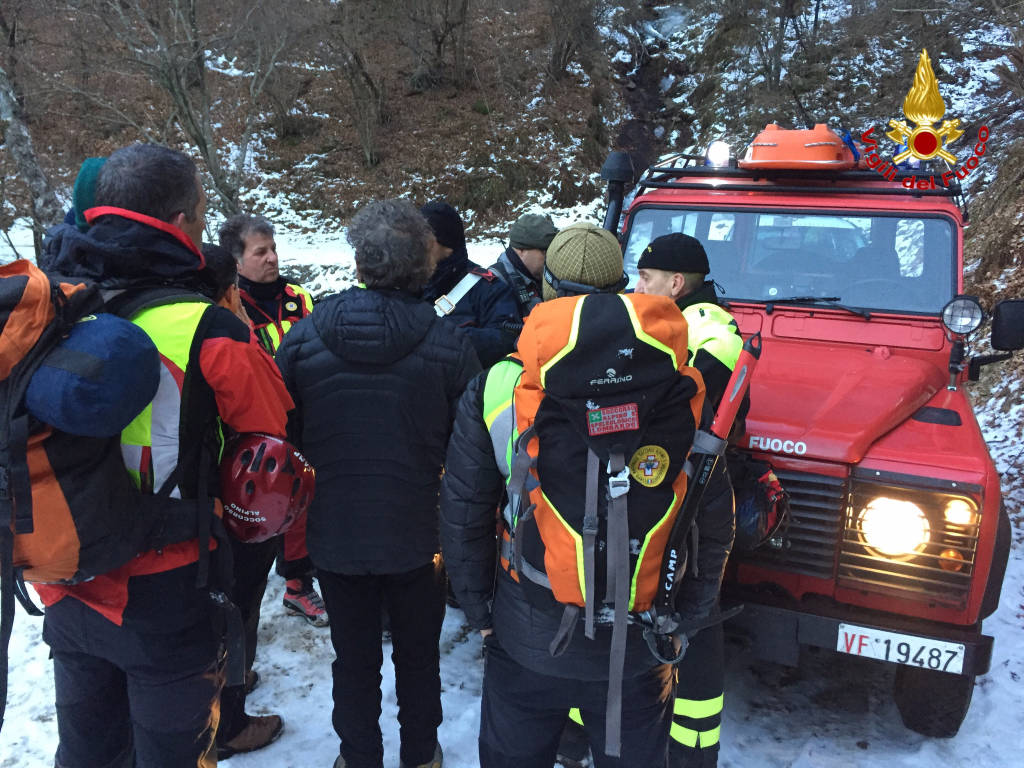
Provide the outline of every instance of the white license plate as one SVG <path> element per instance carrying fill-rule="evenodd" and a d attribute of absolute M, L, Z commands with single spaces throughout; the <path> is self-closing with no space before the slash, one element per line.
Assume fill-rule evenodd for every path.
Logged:
<path fill-rule="evenodd" d="M 964 645 L 923 637 L 885 631 L 855 625 L 839 624 L 836 651 L 901 664 L 958 674 L 962 673 L 965 651 Z"/>

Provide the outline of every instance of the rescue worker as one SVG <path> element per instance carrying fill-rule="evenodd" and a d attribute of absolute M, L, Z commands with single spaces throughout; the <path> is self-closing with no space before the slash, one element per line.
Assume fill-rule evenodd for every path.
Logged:
<path fill-rule="evenodd" d="M 301 286 L 289 282 L 280 275 L 274 226 L 262 216 L 239 214 L 228 219 L 219 230 L 220 245 L 230 250 L 238 264 L 239 296 L 260 343 L 272 357 L 285 334 L 296 322 L 312 312 L 313 302 L 311 294 Z M 267 554 L 276 550 L 278 574 L 287 581 L 283 604 L 289 613 L 303 618 L 312 625 L 319 627 L 328 625 L 328 617 L 321 598 L 314 588 L 312 568 L 306 547 L 304 516 L 276 541 L 276 547 L 268 545 L 246 545 L 254 555 L 250 558 L 254 570 L 263 574 L 254 574 L 251 589 L 253 600 L 261 600 L 269 567 L 256 553 Z M 256 623 L 259 617 L 259 605 L 257 601 L 254 605 Z"/>
<path fill-rule="evenodd" d="M 713 281 L 706 280 L 710 267 L 704 247 L 698 239 L 682 233 L 673 233 L 656 238 L 645 248 L 638 261 L 638 281 L 635 292 L 669 296 L 680 308 L 689 327 L 688 349 L 691 363 L 704 376 L 708 401 L 717 409 L 742 349 L 743 341 L 736 322 L 718 303 Z M 670 768 L 714 768 L 717 764 L 724 697 L 724 641 L 722 624 L 718 623 L 699 632 L 691 640 L 686 654 L 677 667 L 678 679 L 670 748 Z M 732 489 L 723 459 L 703 499 L 703 507 L 716 506 L 731 513 L 734 506 Z M 703 583 L 709 596 L 718 592 L 711 585 L 721 581 L 721 567 L 716 571 L 701 559 L 697 578 L 689 574 L 683 586 L 684 598 Z M 744 417 L 749 408 L 749 395 L 741 406 L 732 434 L 738 435 L 744 432 Z M 731 551 L 733 525 L 727 535 Z"/>
<path fill-rule="evenodd" d="M 698 239 L 682 233 L 671 233 L 657 238 L 646 247 L 637 262 L 638 278 L 635 292 L 667 296 L 676 302 L 687 321 L 690 331 L 689 342 L 690 364 L 699 369 L 704 377 L 709 398 L 717 408 L 742 348 L 742 338 L 735 320 L 718 302 L 714 281 L 705 279 L 711 270 L 704 247 Z M 743 434 L 745 413 L 750 409 L 747 401 L 742 407 L 732 434 Z"/>
<path fill-rule="evenodd" d="M 552 658 L 547 643 L 559 633 L 562 609 L 541 610 L 527 601 L 521 585 L 498 562 L 494 540 L 494 509 L 501 506 L 510 469 L 502 449 L 511 439 L 511 419 L 502 417 L 512 406 L 512 394 L 523 367 L 510 357 L 472 381 L 459 404 L 442 483 L 441 508 L 442 545 L 454 590 L 468 621 L 484 637 L 486 661 L 481 712 L 480 763 L 483 768 L 548 768 L 553 764 L 567 712 L 572 705 L 590 707 L 596 721 L 587 725 L 591 743 L 603 744 L 604 709 L 609 677 L 609 648 L 606 636 L 597 643 L 576 632 L 564 653 Z M 672 668 L 655 662 L 635 627 L 627 633 L 626 672 L 623 683 L 621 760 L 595 750 L 595 766 L 663 766 L 667 755 L 673 685 Z M 591 225 L 575 225 L 559 232 L 548 250 L 542 290 L 545 299 L 584 293 L 616 292 L 624 286 L 621 250 L 613 234 Z M 699 517 L 702 549 L 712 570 L 720 572 L 728 550 L 704 537 L 704 525 L 710 533 L 717 528 Z"/>
<path fill-rule="evenodd" d="M 236 316 L 199 295 L 203 258 L 197 246 L 204 230 L 206 199 L 194 162 L 183 153 L 155 145 L 138 144 L 114 151 L 97 176 L 93 207 L 82 212 L 90 226 L 86 233 L 67 230 L 50 266 L 64 278 L 94 281 L 102 288 L 172 287 L 197 296 L 148 307 L 134 314 L 132 320 L 148 334 L 159 351 L 164 366 L 156 398 L 121 434 L 126 466 L 143 489 L 155 488 L 178 467 L 181 499 L 197 498 L 200 476 L 217 477 L 213 457 L 198 447 L 218 438 L 218 420 L 237 432 L 260 432 L 283 437 L 290 398 L 273 363 L 251 339 L 251 330 Z M 140 554 L 127 565 L 75 586 L 37 585 L 36 589 L 47 608 L 42 632 L 53 657 L 59 742 L 54 763 L 68 768 L 131 765 L 141 768 L 215 764 L 214 739 L 218 726 L 223 638 L 216 627 L 221 618 L 210 597 L 214 584 L 197 584 L 200 555 L 197 539 Z M 233 751 L 248 751 L 271 743 L 283 730 L 280 716 L 248 717 L 232 741 Z M 211 552 L 209 573 L 215 573 L 216 552 Z"/>
<path fill-rule="evenodd" d="M 519 310 L 520 320 L 524 319 L 535 305 L 541 302 L 541 280 L 547 249 L 557 232 L 550 216 L 528 212 L 519 217 L 509 230 L 509 245 L 490 270 L 513 289 Z"/>
<path fill-rule="evenodd" d="M 689 363 L 701 371 L 707 390 L 707 401 L 713 410 L 718 407 L 742 349 L 742 338 L 732 317 L 717 303 L 713 282 L 705 279 L 710 270 L 706 253 L 698 239 L 675 232 L 655 239 L 642 253 L 638 262 L 639 279 L 635 292 L 667 296 L 675 301 L 687 319 Z M 724 684 L 724 637 L 720 622 L 697 633 L 690 641 L 686 654 L 677 667 L 678 680 L 670 746 L 670 768 L 714 768 L 717 764 Z M 734 529 L 733 494 L 724 460 L 719 462 L 703 500 L 703 516 L 715 528 L 699 532 L 715 543 L 710 551 L 698 550 L 698 573 L 688 572 L 682 587 L 678 604 L 685 619 L 700 619 L 714 610 L 725 562 L 731 549 Z M 565 764 L 579 764 L 587 755 L 579 710 L 573 709 L 559 748 L 559 759 Z M 745 399 L 732 434 L 742 433 L 743 417 L 749 409 L 749 398 Z"/>
<path fill-rule="evenodd" d="M 306 547 L 306 516 L 302 515 L 283 535 L 258 543 L 249 543 L 232 539 L 235 582 L 232 597 L 241 611 L 246 643 L 245 685 L 225 687 L 222 697 L 222 728 L 217 740 L 223 745 L 245 719 L 246 697 L 259 680 L 259 674 L 253 667 L 256 655 L 261 607 L 272 563 L 277 560 L 279 574 L 285 579 L 286 587 L 283 603 L 288 614 L 300 616 L 315 626 L 327 626 L 328 620 L 322 599 L 313 586 L 312 566 Z M 299 320 L 312 312 L 312 297 L 303 287 L 289 283 L 280 275 L 273 225 L 263 217 L 246 214 L 238 214 L 226 220 L 219 229 L 219 242 L 236 260 L 238 276 L 238 294 L 243 308 L 251 322 L 257 341 L 270 356 L 274 354 L 286 332 Z"/>
<path fill-rule="evenodd" d="M 430 225 L 435 237 L 431 257 L 436 267 L 421 297 L 432 304 L 438 316 L 465 330 L 483 367 L 491 365 L 513 349 L 519 326 L 519 314 L 513 290 L 494 274 L 469 260 L 462 221 L 456 210 L 445 201 L 433 201 L 419 209 Z"/>
<path fill-rule="evenodd" d="M 275 359 L 297 404 L 288 428 L 298 447 L 317 468 L 317 490 L 309 513 L 310 551 L 332 617 L 331 638 L 337 657 L 333 665 L 333 723 L 341 744 L 334 768 L 382 768 L 384 753 L 380 727 L 382 643 L 381 608 L 386 605 L 390 617 L 400 726 L 400 767 L 405 768 L 441 768 L 444 757 L 436 736 L 442 717 L 438 643 L 444 614 L 445 571 L 439 555 L 437 499 L 444 456 L 456 403 L 467 382 L 480 370 L 468 338 L 437 317 L 418 297 L 433 268 L 428 256 L 433 237 L 426 221 L 408 200 L 388 200 L 368 204 L 354 217 L 348 231 L 361 284 L 324 299 L 315 312 L 287 335 Z"/>
<path fill-rule="evenodd" d="M 229 251 L 221 246 L 210 243 L 203 243 L 201 249 L 206 265 L 206 270 L 212 283 L 209 296 L 215 303 L 230 310 L 251 328 L 251 321 L 241 302 L 238 284 L 237 263 Z"/>

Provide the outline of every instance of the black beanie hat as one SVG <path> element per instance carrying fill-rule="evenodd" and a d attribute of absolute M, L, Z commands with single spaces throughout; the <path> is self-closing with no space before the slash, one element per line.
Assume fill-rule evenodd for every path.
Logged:
<path fill-rule="evenodd" d="M 443 246 L 450 248 L 456 253 L 466 253 L 466 244 L 463 224 L 457 211 L 445 201 L 437 200 L 424 205 L 420 210 L 430 226 L 438 242 Z"/>
<path fill-rule="evenodd" d="M 646 247 L 637 262 L 637 269 L 657 269 L 671 272 L 708 274 L 711 270 L 704 247 L 698 239 L 681 233 L 671 233 L 657 238 Z"/>

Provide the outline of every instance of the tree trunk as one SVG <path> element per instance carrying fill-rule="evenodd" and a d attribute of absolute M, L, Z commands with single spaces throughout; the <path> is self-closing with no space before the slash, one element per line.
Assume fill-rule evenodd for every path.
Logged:
<path fill-rule="evenodd" d="M 464 84 L 468 77 L 467 52 L 469 25 L 469 8 L 470 0 L 461 0 L 457 18 L 458 30 L 456 35 L 454 60 L 455 80 L 457 84 Z"/>
<path fill-rule="evenodd" d="M 379 89 L 368 72 L 360 52 L 343 39 L 341 43 L 342 49 L 342 66 L 352 94 L 354 105 L 354 119 L 364 158 L 364 162 L 367 167 L 373 167 L 379 163 L 379 155 L 377 141 L 378 128 L 382 122 L 382 97 Z"/>
<path fill-rule="evenodd" d="M 37 158 L 21 106 L 18 102 L 15 88 L 6 71 L 0 66 L 0 118 L 8 123 L 5 138 L 6 147 L 14 160 L 19 173 L 28 188 L 31 199 L 31 209 L 36 255 L 41 253 L 42 234 L 47 230 L 61 221 L 63 217 L 63 211 L 51 185 Z"/>

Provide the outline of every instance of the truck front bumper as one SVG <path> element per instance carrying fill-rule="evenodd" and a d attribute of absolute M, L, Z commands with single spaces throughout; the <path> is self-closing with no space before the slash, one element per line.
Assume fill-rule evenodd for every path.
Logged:
<path fill-rule="evenodd" d="M 735 594 L 723 598 L 723 607 L 743 601 L 744 609 L 726 625 L 730 631 L 737 632 L 751 639 L 755 654 L 761 658 L 778 663 L 794 666 L 798 664 L 800 646 L 812 646 L 836 651 L 839 643 L 840 626 L 850 624 L 884 632 L 904 634 L 963 646 L 963 668 L 961 674 L 976 676 L 987 672 L 991 661 L 993 638 L 979 633 L 980 626 L 960 627 L 917 620 L 842 605 L 821 605 L 793 608 L 740 599 Z"/>

